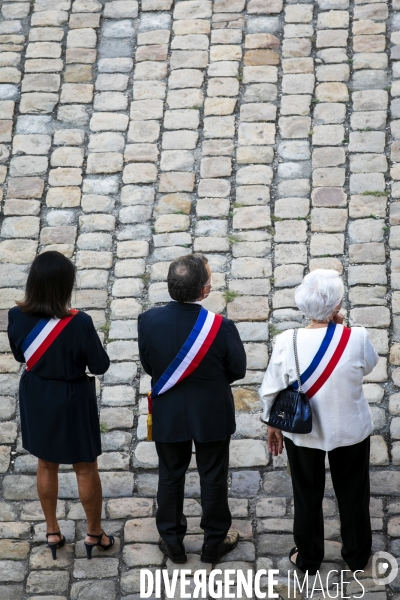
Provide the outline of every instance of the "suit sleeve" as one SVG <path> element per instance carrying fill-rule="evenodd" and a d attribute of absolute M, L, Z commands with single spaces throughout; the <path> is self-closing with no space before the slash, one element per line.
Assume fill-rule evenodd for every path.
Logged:
<path fill-rule="evenodd" d="M 144 327 L 143 324 L 142 315 L 139 315 L 138 320 L 138 339 L 139 355 L 142 366 L 144 370 L 148 375 L 152 376 L 152 369 L 146 358 L 145 336 L 143 331 Z"/>
<path fill-rule="evenodd" d="M 246 373 L 246 356 L 244 347 L 239 335 L 239 333 L 233 321 L 227 320 L 227 346 L 225 360 L 225 366 L 229 383 L 231 383 L 237 380 L 244 378 Z"/>
<path fill-rule="evenodd" d="M 21 363 L 25 363 L 25 359 L 22 350 L 19 349 L 15 344 L 12 337 L 12 330 L 13 326 L 11 313 L 9 310 L 8 317 L 8 328 L 7 330 L 8 338 L 11 350 L 16 361 L 20 362 Z"/>
<path fill-rule="evenodd" d="M 90 321 L 87 322 L 84 327 L 83 350 L 87 366 L 90 372 L 95 375 L 102 375 L 107 371 L 110 365 L 110 360 L 106 352 L 103 347 L 99 337 L 95 329 L 92 319 L 90 317 Z"/>

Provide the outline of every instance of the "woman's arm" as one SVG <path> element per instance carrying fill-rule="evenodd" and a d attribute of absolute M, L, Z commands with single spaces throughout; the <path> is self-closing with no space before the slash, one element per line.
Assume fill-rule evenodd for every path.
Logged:
<path fill-rule="evenodd" d="M 275 345 L 260 390 L 260 397 L 263 408 L 263 421 L 267 421 L 273 404 L 279 392 L 287 388 L 289 384 L 289 377 L 286 360 L 286 356 L 289 348 L 280 335 L 275 339 Z M 274 457 L 283 452 L 283 436 L 281 430 L 268 424 L 268 449 Z"/>
<path fill-rule="evenodd" d="M 84 353 L 87 366 L 90 372 L 95 375 L 102 375 L 107 371 L 110 365 L 110 360 L 106 352 L 103 347 L 99 337 L 95 329 L 91 316 L 90 319 L 84 327 L 83 351 Z"/>
<path fill-rule="evenodd" d="M 25 359 L 22 350 L 18 349 L 14 342 L 12 338 L 12 328 L 13 326 L 11 313 L 9 310 L 8 317 L 8 328 L 7 330 L 8 338 L 11 350 L 15 359 L 16 360 L 21 363 L 25 363 Z"/>
<path fill-rule="evenodd" d="M 286 358 L 287 347 L 284 340 L 279 335 L 276 339 L 275 344 L 259 393 L 263 411 L 262 420 L 267 422 L 273 403 L 279 392 L 285 389 L 289 384 L 289 376 L 287 371 Z"/>
<path fill-rule="evenodd" d="M 289 384 L 289 378 L 286 363 L 286 354 L 287 350 L 286 345 L 282 343 L 282 339 L 279 335 L 276 340 L 272 355 L 259 392 L 262 405 L 263 405 L 263 413 L 262 420 L 267 422 L 274 401 L 279 392 L 286 388 Z M 275 457 L 282 453 L 283 449 L 283 437 L 280 430 L 268 425 L 268 449 Z"/>
<path fill-rule="evenodd" d="M 369 338 L 368 332 L 364 328 L 364 368 L 363 372 L 364 376 L 365 376 L 372 372 L 379 360 L 379 356 L 375 350 Z"/>

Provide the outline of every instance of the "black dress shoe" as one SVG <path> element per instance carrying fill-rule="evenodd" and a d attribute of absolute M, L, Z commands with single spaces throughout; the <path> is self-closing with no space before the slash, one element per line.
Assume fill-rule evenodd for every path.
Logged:
<path fill-rule="evenodd" d="M 293 555 L 297 553 L 298 555 L 298 549 L 299 548 L 295 547 L 291 549 L 291 550 L 288 557 L 290 562 L 298 569 L 304 573 L 308 573 L 308 575 L 315 576 L 318 571 L 319 570 L 314 568 L 308 569 L 304 569 L 298 566 L 297 563 L 297 556 L 295 561 L 292 560 Z"/>
<path fill-rule="evenodd" d="M 159 542 L 159 547 L 162 552 L 171 559 L 172 562 L 177 563 L 187 563 L 187 557 L 184 545 L 181 543 L 174 545 L 170 545 L 165 542 L 162 538 Z"/>
<path fill-rule="evenodd" d="M 230 531 L 227 535 L 225 539 L 221 544 L 217 545 L 207 545 L 203 544 L 201 556 L 201 562 L 206 563 L 214 563 L 219 562 L 220 558 L 224 556 L 236 548 L 238 544 L 239 540 L 239 533 L 234 531 Z"/>

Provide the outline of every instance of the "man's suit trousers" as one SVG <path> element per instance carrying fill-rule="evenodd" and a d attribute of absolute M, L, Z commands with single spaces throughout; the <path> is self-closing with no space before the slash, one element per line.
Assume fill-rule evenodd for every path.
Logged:
<path fill-rule="evenodd" d="M 357 444 L 338 448 L 328 451 L 328 455 L 333 487 L 337 498 L 341 523 L 342 557 L 352 571 L 365 568 L 371 553 L 372 537 L 369 507 L 370 497 L 369 464 L 370 441 L 369 437 Z M 324 557 L 324 524 L 322 506 L 325 484 L 325 450 L 296 446 L 290 439 L 284 438 L 291 471 L 294 500 L 294 540 L 298 549 L 297 566 L 303 570 L 318 570 Z"/>
<path fill-rule="evenodd" d="M 195 442 L 197 468 L 200 476 L 202 516 L 200 526 L 204 531 L 204 543 L 208 545 L 218 545 L 223 541 L 231 525 L 231 515 L 228 503 L 228 474 L 230 438 L 220 441 L 201 443 Z M 185 475 L 192 457 L 192 440 L 177 443 L 155 442 L 156 449 L 159 457 L 159 479 L 157 499 L 158 505 L 156 520 L 157 527 L 161 537 L 166 543 L 172 545 L 183 541 L 187 528 L 187 521 L 183 511 Z"/>

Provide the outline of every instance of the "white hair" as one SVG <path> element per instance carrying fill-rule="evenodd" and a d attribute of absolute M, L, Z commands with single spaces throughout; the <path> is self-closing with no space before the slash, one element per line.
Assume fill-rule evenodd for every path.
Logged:
<path fill-rule="evenodd" d="M 295 290 L 295 301 L 300 311 L 302 311 L 307 318 L 320 321 L 326 321 L 333 315 L 335 308 L 339 305 L 342 300 L 344 292 L 344 288 L 342 280 L 338 272 L 332 269 L 316 269 L 305 276 L 302 282 Z"/>

